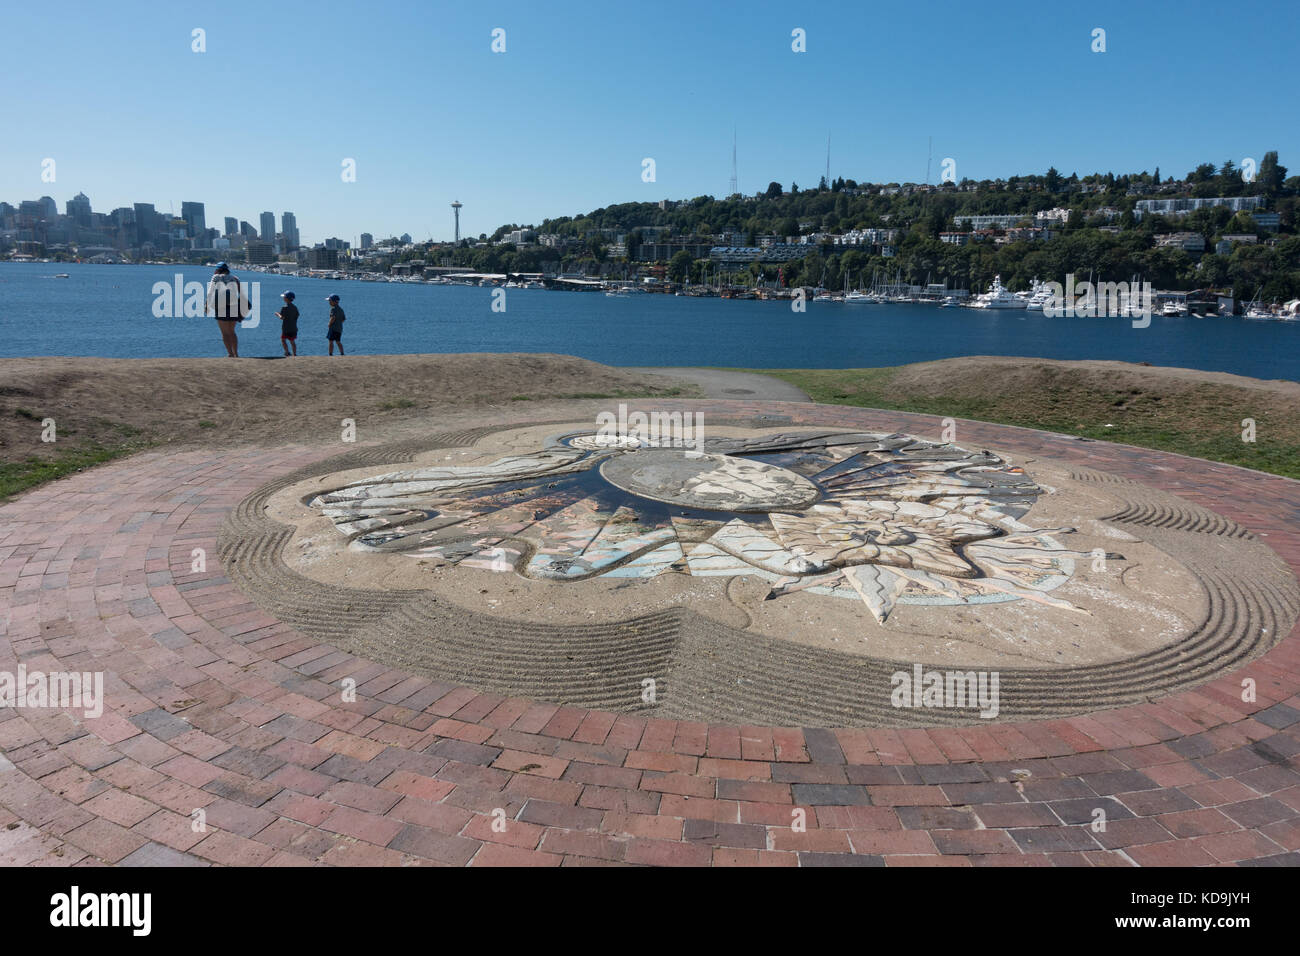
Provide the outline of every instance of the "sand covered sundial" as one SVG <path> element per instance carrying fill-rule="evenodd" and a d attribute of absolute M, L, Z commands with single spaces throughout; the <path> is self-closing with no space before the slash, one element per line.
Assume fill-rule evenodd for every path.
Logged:
<path fill-rule="evenodd" d="M 933 603 L 1026 599 L 1069 609 L 1049 593 L 1069 578 L 1075 560 L 1091 555 L 1067 549 L 1052 536 L 1071 533 L 1071 527 L 1034 528 L 1019 521 L 1041 492 L 1022 470 L 996 455 L 904 435 L 812 431 L 704 439 L 700 448 L 660 446 L 651 441 L 604 441 L 587 432 L 551 436 L 537 452 L 473 465 L 421 468 L 368 476 L 315 496 L 310 506 L 332 521 L 353 552 L 396 552 L 533 578 L 578 582 L 601 576 L 647 579 L 667 574 L 697 576 L 754 575 L 770 583 L 770 599 L 801 590 L 858 600 L 881 623 L 909 590 Z"/>
<path fill-rule="evenodd" d="M 1003 717 L 1082 711 L 1207 679 L 1250 647 L 1263 646 L 1294 617 L 1295 585 L 1271 551 L 1239 527 L 1163 492 L 1041 459 L 913 434 L 818 427 L 719 423 L 686 447 L 573 423 L 499 425 L 454 442 L 407 440 L 385 465 L 383 448 L 344 456 L 255 493 L 223 540 L 230 572 L 244 590 L 297 628 L 374 660 L 501 693 L 616 710 L 643 709 L 642 681 L 656 680 L 655 710 L 678 718 L 892 725 L 961 721 L 961 714 L 900 715 L 889 705 L 890 675 L 913 664 L 1000 672 Z"/>

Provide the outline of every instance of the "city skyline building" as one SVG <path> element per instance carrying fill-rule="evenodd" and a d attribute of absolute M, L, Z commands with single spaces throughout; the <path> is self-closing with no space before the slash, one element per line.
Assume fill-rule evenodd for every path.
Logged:
<path fill-rule="evenodd" d="M 270 211 L 263 211 L 260 216 L 260 240 L 274 245 L 276 238 L 275 214 Z"/>
<path fill-rule="evenodd" d="M 300 245 L 299 233 L 294 213 L 286 211 L 281 214 L 281 232 L 283 239 L 283 246 L 282 251 L 287 252 L 296 250 Z"/>
<path fill-rule="evenodd" d="M 206 228 L 204 203 L 190 201 L 182 203 L 181 219 L 186 223 L 188 236 L 192 241 L 191 248 L 206 248 L 208 242 Z"/>

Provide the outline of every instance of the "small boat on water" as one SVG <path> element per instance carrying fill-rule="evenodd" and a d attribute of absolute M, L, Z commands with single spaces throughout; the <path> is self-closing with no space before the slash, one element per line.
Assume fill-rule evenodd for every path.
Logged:
<path fill-rule="evenodd" d="M 1162 308 L 1161 313 L 1162 317 L 1182 317 L 1186 315 L 1186 308 L 1174 300 L 1168 300 Z"/>
<path fill-rule="evenodd" d="M 55 278 L 68 278 L 71 276 L 66 273 L 60 273 L 53 276 Z"/>
<path fill-rule="evenodd" d="M 1263 306 L 1259 294 L 1257 293 L 1256 299 L 1249 303 L 1244 314 L 1244 318 L 1252 320 L 1276 320 L 1278 317 L 1272 313 L 1269 309 Z"/>

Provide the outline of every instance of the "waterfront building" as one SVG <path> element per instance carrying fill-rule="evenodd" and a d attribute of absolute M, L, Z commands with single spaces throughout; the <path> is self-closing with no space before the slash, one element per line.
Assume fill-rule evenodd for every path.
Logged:
<path fill-rule="evenodd" d="M 273 244 L 265 241 L 251 241 L 246 242 L 246 261 L 250 264 L 270 264 L 276 260 Z"/>
<path fill-rule="evenodd" d="M 313 270 L 337 270 L 339 263 L 339 249 L 322 246 L 317 246 L 307 251 L 307 266 Z"/>

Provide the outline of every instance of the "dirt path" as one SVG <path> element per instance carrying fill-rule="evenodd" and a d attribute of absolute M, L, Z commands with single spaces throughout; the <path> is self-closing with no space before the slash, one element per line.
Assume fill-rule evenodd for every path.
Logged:
<path fill-rule="evenodd" d="M 766 400 L 808 402 L 813 401 L 804 391 L 789 383 L 773 377 L 756 373 L 704 368 L 670 367 L 663 368 L 641 367 L 626 367 L 621 370 L 630 373 L 662 375 L 677 381 L 688 382 L 702 389 L 703 397 L 721 399 Z"/>

